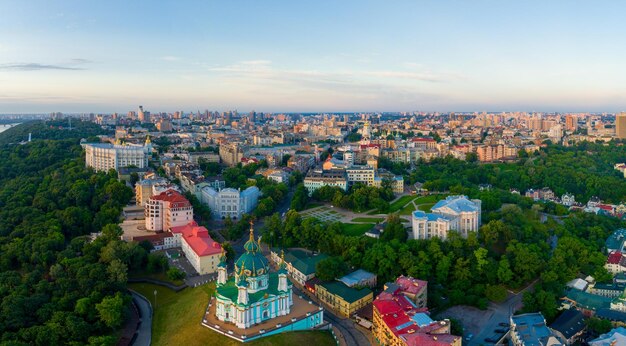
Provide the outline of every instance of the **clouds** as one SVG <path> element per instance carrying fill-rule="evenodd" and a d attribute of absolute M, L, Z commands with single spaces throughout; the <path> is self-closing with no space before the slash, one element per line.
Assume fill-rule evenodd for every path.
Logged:
<path fill-rule="evenodd" d="M 24 62 L 0 64 L 0 70 L 19 71 L 30 71 L 53 70 L 65 70 L 70 71 L 85 70 L 85 68 L 80 66 L 93 62 L 86 59 L 78 58 L 75 59 L 71 59 L 70 62 L 62 64 L 46 64 L 30 62 L 28 63 Z"/>

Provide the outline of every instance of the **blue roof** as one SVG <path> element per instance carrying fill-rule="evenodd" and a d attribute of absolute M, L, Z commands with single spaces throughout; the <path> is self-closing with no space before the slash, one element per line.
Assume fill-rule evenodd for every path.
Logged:
<path fill-rule="evenodd" d="M 423 327 L 431 324 L 434 322 L 427 314 L 423 313 L 416 313 L 412 318 L 412 319 L 419 327 Z"/>
<path fill-rule="evenodd" d="M 449 219 L 449 218 L 443 215 L 435 214 L 431 213 L 427 213 L 423 211 L 419 210 L 413 212 L 413 217 L 416 218 L 426 218 L 428 222 L 429 221 L 436 221 L 440 219 L 450 220 Z"/>
<path fill-rule="evenodd" d="M 349 274 L 348 274 L 338 280 L 349 286 L 353 286 L 363 281 L 369 280 L 373 277 L 376 277 L 376 275 L 372 273 L 366 271 L 362 269 L 359 269 Z"/>
<path fill-rule="evenodd" d="M 610 235 L 607 239 L 605 243 L 607 249 L 618 250 L 618 251 L 622 249 L 624 242 L 626 239 L 626 229 L 622 228 L 618 229 Z"/>
<path fill-rule="evenodd" d="M 595 346 L 604 346 L 615 345 L 615 341 L 617 341 L 615 334 L 626 336 L 626 328 L 622 327 L 618 327 L 618 328 L 613 329 L 607 333 L 601 335 L 596 339 L 589 341 L 589 344 Z"/>
<path fill-rule="evenodd" d="M 518 335 L 519 339 L 523 341 L 525 346 L 539 346 L 544 344 L 543 341 L 552 335 L 545 323 L 545 319 L 541 313 L 528 313 L 511 317 L 512 322 L 516 325 L 513 332 Z"/>
<path fill-rule="evenodd" d="M 471 201 L 465 196 L 450 196 L 443 200 L 438 202 L 430 209 L 434 211 L 439 208 L 447 207 L 451 209 L 456 212 L 471 212 L 479 210 L 475 203 Z"/>
<path fill-rule="evenodd" d="M 408 321 L 410 322 L 407 322 L 396 327 L 396 331 L 397 329 L 398 331 L 408 327 L 414 324 L 414 322 L 412 321 Z"/>

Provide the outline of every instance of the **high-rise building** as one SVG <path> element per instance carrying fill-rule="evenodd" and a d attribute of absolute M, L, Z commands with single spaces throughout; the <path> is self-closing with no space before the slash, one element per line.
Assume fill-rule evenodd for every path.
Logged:
<path fill-rule="evenodd" d="M 144 111 L 143 106 L 139 106 L 138 114 L 138 118 L 141 123 L 146 123 L 150 122 L 150 112 L 146 111 Z"/>
<path fill-rule="evenodd" d="M 576 131 L 578 126 L 577 119 L 575 116 L 571 115 L 567 115 L 565 121 L 565 127 L 566 131 Z"/>
<path fill-rule="evenodd" d="M 626 139 L 626 112 L 620 112 L 622 113 L 616 115 L 615 126 L 616 130 L 615 137 L 619 139 Z"/>

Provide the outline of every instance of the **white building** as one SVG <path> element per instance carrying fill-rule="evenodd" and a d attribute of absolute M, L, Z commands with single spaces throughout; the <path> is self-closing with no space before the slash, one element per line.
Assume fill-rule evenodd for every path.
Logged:
<path fill-rule="evenodd" d="M 304 180 L 304 185 L 307 189 L 310 196 L 313 192 L 322 187 L 327 186 L 338 187 L 343 190 L 346 191 L 348 187 L 348 182 L 345 170 L 329 170 L 313 169 L 315 170 L 310 170 Z"/>
<path fill-rule="evenodd" d="M 467 237 L 469 232 L 476 232 L 481 224 L 481 200 L 470 200 L 465 196 L 449 196 L 444 200 L 440 201 L 431 208 L 431 213 L 426 213 L 422 211 L 415 211 L 412 215 L 413 239 L 428 239 L 432 237 L 438 237 L 445 240 L 448 235 L 448 231 L 453 230 L 459 232 L 463 237 Z"/>
<path fill-rule="evenodd" d="M 356 166 L 354 165 L 346 168 L 347 179 L 349 184 L 359 183 L 359 182 L 364 184 L 370 186 L 374 185 L 375 171 L 373 167 L 367 166 Z"/>
<path fill-rule="evenodd" d="M 216 190 L 213 187 L 207 186 L 201 189 L 202 202 L 208 205 L 212 212 L 213 217 L 220 219 L 224 219 L 228 217 L 235 219 L 240 218 L 242 214 L 252 212 L 257 204 L 260 193 L 258 187 L 254 186 L 250 187 L 243 191 L 238 190 L 231 188 Z"/>
<path fill-rule="evenodd" d="M 145 226 L 147 230 L 154 231 L 166 231 L 173 227 L 182 226 L 186 225 L 193 220 L 193 208 L 188 200 L 177 191 L 170 189 L 157 195 L 152 196 L 144 206 L 145 220 Z"/>
<path fill-rule="evenodd" d="M 200 275 L 216 273 L 222 252 L 222 248 L 220 244 L 213 240 L 205 227 L 199 226 L 194 220 L 188 224 L 183 226 L 172 227 L 170 230 L 176 242 L 176 246 L 180 246 L 185 256 L 194 268 Z"/>
<path fill-rule="evenodd" d="M 87 167 L 91 167 L 97 171 L 107 171 L 111 169 L 117 170 L 122 167 L 135 166 L 139 168 L 147 168 L 149 157 L 152 151 L 152 146 L 148 137 L 144 145 L 127 144 L 115 143 L 117 144 L 105 143 L 80 143 L 86 152 L 85 160 Z"/>
<path fill-rule="evenodd" d="M 561 200 L 562 204 L 565 206 L 571 206 L 575 205 L 575 198 L 573 194 L 570 194 L 566 193 L 562 195 Z"/>

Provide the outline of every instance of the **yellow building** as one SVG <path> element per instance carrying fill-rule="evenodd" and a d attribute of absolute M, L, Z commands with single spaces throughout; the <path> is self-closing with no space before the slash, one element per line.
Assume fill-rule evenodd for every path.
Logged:
<path fill-rule="evenodd" d="M 340 282 L 329 282 L 325 283 L 318 283 L 315 287 L 315 294 L 320 300 L 330 306 L 337 313 L 344 317 L 349 317 L 364 306 L 372 302 L 373 298 L 373 294 L 371 290 L 367 288 L 357 289 L 349 287 Z"/>

